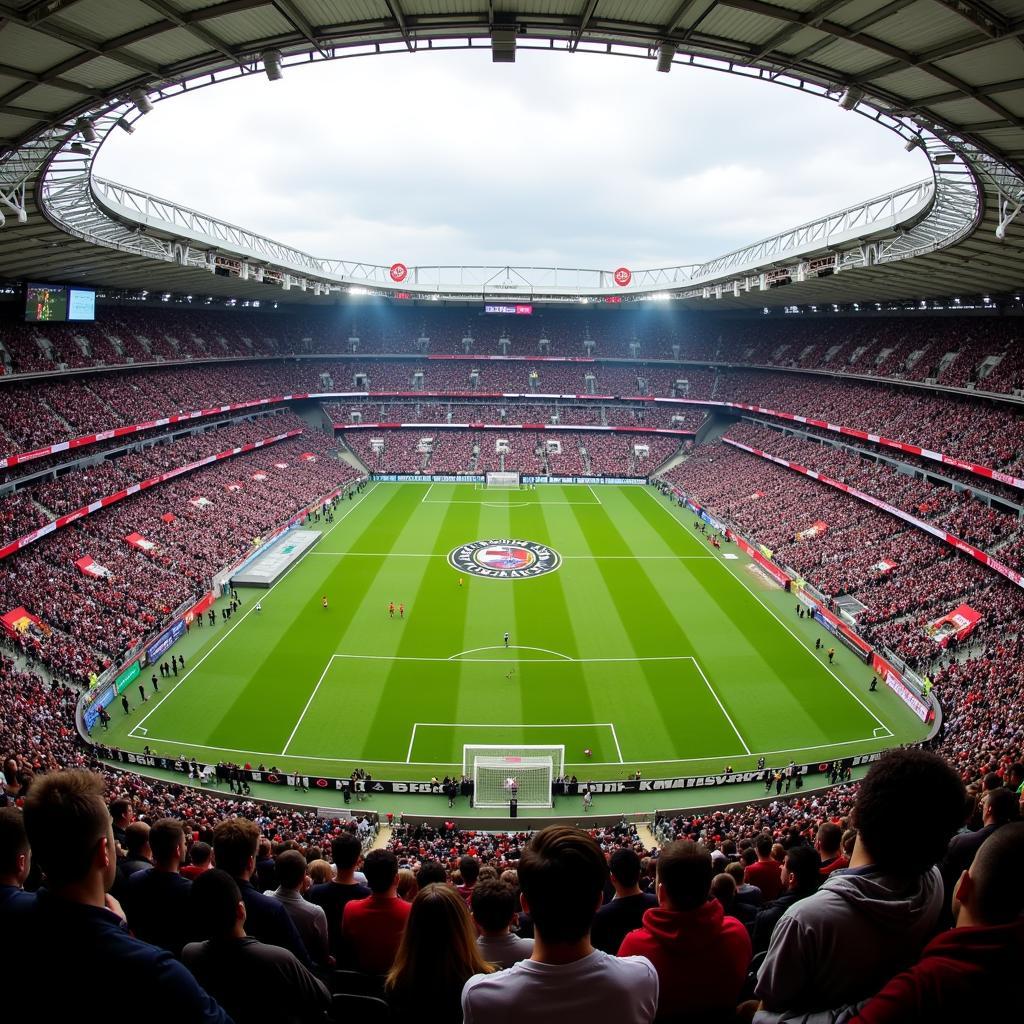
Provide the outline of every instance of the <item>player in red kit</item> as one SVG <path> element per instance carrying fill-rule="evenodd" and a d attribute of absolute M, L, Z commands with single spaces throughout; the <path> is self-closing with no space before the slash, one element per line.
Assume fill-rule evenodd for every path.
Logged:
<path fill-rule="evenodd" d="M 393 601 L 389 605 L 389 617 L 393 618 L 395 611 L 395 605 Z"/>

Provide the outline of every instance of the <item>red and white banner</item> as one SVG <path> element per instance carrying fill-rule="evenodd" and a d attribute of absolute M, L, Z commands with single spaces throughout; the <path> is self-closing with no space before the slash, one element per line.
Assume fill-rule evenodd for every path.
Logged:
<path fill-rule="evenodd" d="M 261 472 L 257 472 L 250 475 L 252 479 L 258 481 L 265 481 L 268 477 L 267 473 Z"/>
<path fill-rule="evenodd" d="M 896 568 L 898 564 L 888 559 L 882 559 L 873 565 L 872 569 L 876 570 L 880 575 L 888 574 Z"/>
<path fill-rule="evenodd" d="M 29 612 L 23 607 L 19 606 L 0 617 L 0 623 L 6 632 L 13 637 L 26 633 L 30 627 L 34 625 L 46 631 L 43 623 L 38 617 Z"/>
<path fill-rule="evenodd" d="M 204 496 L 197 496 L 190 500 L 190 504 L 198 508 L 205 508 L 210 506 L 214 503 Z"/>
<path fill-rule="evenodd" d="M 127 543 L 134 547 L 147 553 L 156 550 L 157 545 L 153 542 L 144 538 L 139 532 L 133 532 L 124 538 Z"/>
<path fill-rule="evenodd" d="M 102 578 L 109 577 L 111 574 L 109 570 L 95 561 L 89 556 L 84 556 L 75 561 L 75 565 L 84 575 L 96 578 Z"/>
<path fill-rule="evenodd" d="M 275 462 L 274 464 L 275 468 L 280 469 L 278 470 L 283 470 L 288 468 L 288 464 L 281 462 Z"/>
<path fill-rule="evenodd" d="M 299 459 L 303 461 L 310 462 L 314 462 L 317 460 L 317 456 L 313 453 L 309 452 L 299 454 Z"/>
<path fill-rule="evenodd" d="M 945 648 L 953 636 L 959 641 L 967 637 L 976 627 L 981 620 L 981 613 L 966 604 L 961 604 L 951 612 L 928 625 L 925 631 L 939 646 Z"/>
<path fill-rule="evenodd" d="M 828 526 L 824 521 L 818 520 L 806 529 L 795 534 L 795 538 L 800 541 L 813 539 L 827 532 Z"/>
<path fill-rule="evenodd" d="M 166 523 L 170 524 L 176 521 L 176 516 L 172 513 L 168 512 L 161 515 L 161 520 Z"/>
<path fill-rule="evenodd" d="M 871 657 L 871 663 L 875 674 L 881 677 L 889 688 L 900 697 L 922 722 L 930 722 L 934 716 L 934 711 L 931 704 L 907 686 L 900 672 L 875 650 Z"/>
<path fill-rule="evenodd" d="M 932 524 L 919 519 L 915 516 L 884 501 L 816 471 L 726 437 L 722 437 L 725 443 L 758 456 L 844 492 L 905 521 L 975 559 L 1024 589 L 1024 576 L 980 549 Z"/>
<path fill-rule="evenodd" d="M 542 423 L 507 424 L 471 423 L 426 423 L 422 422 L 406 423 L 399 422 L 353 423 L 333 423 L 334 429 L 340 431 L 375 429 L 379 430 L 394 429 L 416 429 L 439 430 L 474 429 L 512 431 L 554 431 L 653 434 L 686 437 L 694 437 L 696 429 L 675 429 L 632 426 L 570 425 Z"/>
<path fill-rule="evenodd" d="M 236 481 L 224 485 L 225 490 L 232 492 L 236 492 L 241 490 L 242 486 L 241 482 Z"/>

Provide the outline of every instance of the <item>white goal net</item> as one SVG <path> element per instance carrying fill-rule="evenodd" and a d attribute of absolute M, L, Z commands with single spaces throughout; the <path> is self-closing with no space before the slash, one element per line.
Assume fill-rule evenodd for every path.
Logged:
<path fill-rule="evenodd" d="M 564 746 L 529 746 L 516 748 L 478 745 L 464 747 L 464 773 L 472 776 L 474 787 L 474 807 L 489 808 L 507 807 L 511 799 L 516 799 L 519 807 L 552 807 L 552 784 L 554 777 L 561 775 L 564 756 Z"/>
<path fill-rule="evenodd" d="M 486 472 L 486 487 L 491 488 L 519 489 L 520 485 L 520 476 L 519 472 L 494 471 L 496 472 Z"/>

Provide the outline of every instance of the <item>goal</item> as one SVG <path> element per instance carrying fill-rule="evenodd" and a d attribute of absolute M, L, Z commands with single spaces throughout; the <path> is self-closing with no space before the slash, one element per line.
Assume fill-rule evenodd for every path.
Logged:
<path fill-rule="evenodd" d="M 520 486 L 520 473 L 508 471 L 486 472 L 486 487 L 493 488 L 518 489 Z"/>
<path fill-rule="evenodd" d="M 474 807 L 487 808 L 504 808 L 513 797 L 521 807 L 548 808 L 552 806 L 552 778 L 561 775 L 564 762 L 564 746 L 557 745 L 512 747 L 489 745 L 465 745 L 463 763 L 464 774 L 472 776 L 474 787 Z"/>

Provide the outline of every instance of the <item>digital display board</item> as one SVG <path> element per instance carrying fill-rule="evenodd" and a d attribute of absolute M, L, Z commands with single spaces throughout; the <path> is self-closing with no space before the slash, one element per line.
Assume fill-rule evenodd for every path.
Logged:
<path fill-rule="evenodd" d="M 530 304 L 487 304 L 484 308 L 485 314 L 514 315 L 531 315 L 534 307 Z"/>
<path fill-rule="evenodd" d="M 68 321 L 90 321 L 95 320 L 95 291 L 91 289 L 71 287 L 68 290 L 67 317 Z"/>
<path fill-rule="evenodd" d="M 95 320 L 95 293 L 93 289 L 55 284 L 29 283 L 26 288 L 25 320 L 29 322 L 45 322 L 90 321 Z"/>
<path fill-rule="evenodd" d="M 38 284 L 29 283 L 26 290 L 25 320 L 32 322 L 58 322 L 67 320 L 67 287 L 60 285 Z"/>

